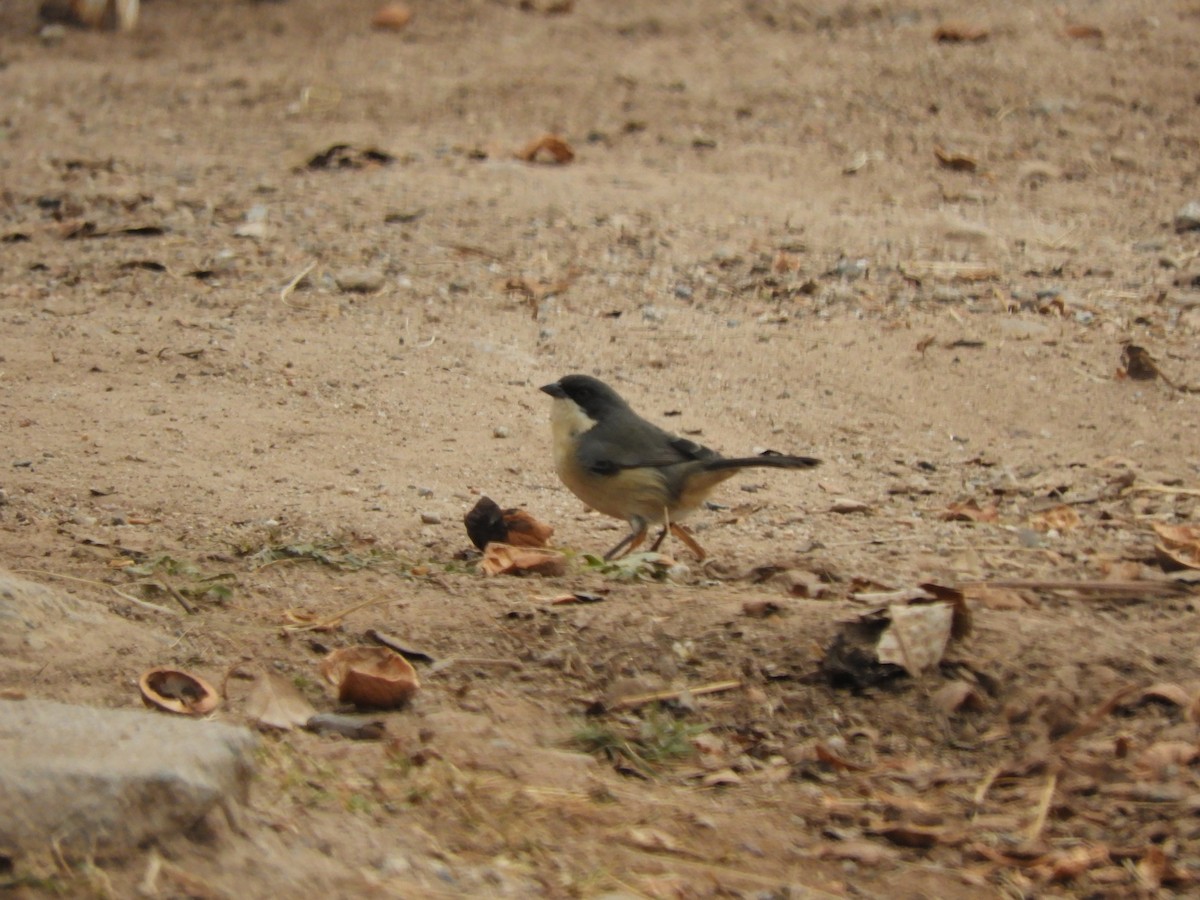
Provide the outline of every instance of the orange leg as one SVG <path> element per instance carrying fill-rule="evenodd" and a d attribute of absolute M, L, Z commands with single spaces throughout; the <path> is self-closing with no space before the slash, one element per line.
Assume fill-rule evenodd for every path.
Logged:
<path fill-rule="evenodd" d="M 692 535 L 690 531 L 682 525 L 677 523 L 671 523 L 670 528 L 671 533 L 687 546 L 697 557 L 699 561 L 704 561 L 707 557 L 707 552 Z"/>
<path fill-rule="evenodd" d="M 645 539 L 647 531 L 647 523 L 639 518 L 631 521 L 633 528 L 629 534 L 616 545 L 603 555 L 604 561 L 610 561 L 634 551 Z"/>

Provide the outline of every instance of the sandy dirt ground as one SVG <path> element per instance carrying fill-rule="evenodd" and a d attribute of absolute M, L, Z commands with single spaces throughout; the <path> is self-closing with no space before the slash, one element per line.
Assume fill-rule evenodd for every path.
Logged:
<path fill-rule="evenodd" d="M 146 2 L 135 33 L 40 32 L 34 2 L 10 0 L 0 21 L 0 566 L 71 594 L 105 617 L 97 626 L 34 642 L 0 664 L 8 693 L 117 707 L 138 706 L 137 675 L 155 664 L 189 669 L 219 684 L 235 665 L 276 672 L 324 711 L 337 706 L 318 673 L 323 654 L 383 632 L 424 653 L 422 690 L 373 743 L 293 731 L 263 735 L 251 805 L 240 818 L 119 858 L 20 861 L 1 875 L 19 896 L 304 897 L 1108 897 L 1188 895 L 1200 890 L 1197 629 L 1191 569 L 1197 562 L 1200 233 L 1179 213 L 1200 195 L 1200 5 L 1190 0 L 1090 0 L 947 3 L 922 0 L 416 1 L 403 31 L 372 29 L 373 2 Z M 587 560 L 620 538 L 622 525 L 585 510 L 553 474 L 543 384 L 572 371 L 602 376 L 651 419 L 731 455 L 770 449 L 822 457 L 815 472 L 745 472 L 689 523 L 711 555 L 703 564 L 675 541 L 664 547 L 679 565 L 604 569 Z M 965 592 L 973 628 L 921 677 L 828 665 L 846 621 L 928 581 Z M 569 567 L 560 577 L 486 577 L 477 571 L 461 518 L 483 494 L 552 525 Z M 571 145 L 571 162 L 520 161 L 514 152 L 548 132 Z M 216 719 L 246 724 L 245 684 L 234 678 Z M 307 616 L 318 624 L 363 603 L 326 630 L 284 630 Z M 571 591 L 601 602 L 553 605 Z"/>

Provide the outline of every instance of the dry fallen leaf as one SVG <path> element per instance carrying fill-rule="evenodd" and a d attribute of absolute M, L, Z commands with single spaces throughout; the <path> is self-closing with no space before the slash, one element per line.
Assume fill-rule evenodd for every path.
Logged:
<path fill-rule="evenodd" d="M 316 712 L 314 708 L 289 681 L 266 671 L 254 672 L 255 680 L 245 702 L 245 713 L 261 728 L 286 730 L 305 725 Z"/>
<path fill-rule="evenodd" d="M 575 157 L 574 151 L 566 141 L 556 135 L 544 134 L 526 145 L 515 154 L 518 159 L 527 162 L 547 161 L 558 165 L 570 163 Z"/>
<path fill-rule="evenodd" d="M 1107 864 L 1110 859 L 1110 852 L 1106 846 L 1082 844 L 1065 850 L 1052 852 L 1040 857 L 1031 869 L 1048 881 L 1068 881 L 1073 880 L 1093 869 Z"/>
<path fill-rule="evenodd" d="M 387 735 L 386 721 L 365 716 L 345 715 L 333 713 L 319 713 L 311 716 L 304 724 L 305 729 L 320 734 L 333 733 L 354 740 L 381 740 Z"/>
<path fill-rule="evenodd" d="M 1121 367 L 1118 373 L 1120 376 L 1134 380 L 1152 380 L 1156 378 L 1162 378 L 1167 381 L 1152 355 L 1145 348 L 1128 343 L 1123 346 L 1121 360 Z"/>
<path fill-rule="evenodd" d="M 743 779 L 733 770 L 729 768 L 725 768 L 708 773 L 701 778 L 701 784 L 705 787 L 717 787 L 741 784 Z"/>
<path fill-rule="evenodd" d="M 750 598 L 742 602 L 742 613 L 751 618 L 765 618 L 771 615 L 778 614 L 781 610 L 780 605 L 772 600 L 764 598 Z"/>
<path fill-rule="evenodd" d="M 490 497 L 482 496 L 472 509 L 464 516 L 464 523 L 469 537 L 474 545 L 482 551 L 490 543 L 496 542 L 522 547 L 546 547 L 554 528 L 536 519 L 525 510 L 518 508 L 501 509 Z"/>
<path fill-rule="evenodd" d="M 548 604 L 554 606 L 558 606 L 576 604 L 587 604 L 601 602 L 606 598 L 602 595 L 594 593 L 580 592 L 570 592 L 544 599 Z"/>
<path fill-rule="evenodd" d="M 944 148 L 940 146 L 935 146 L 934 151 L 935 156 L 942 167 L 953 171 L 974 172 L 978 169 L 978 160 L 965 154 Z"/>
<path fill-rule="evenodd" d="M 926 849 L 937 845 L 943 836 L 943 830 L 913 825 L 897 824 L 884 827 L 873 831 L 897 846 Z"/>
<path fill-rule="evenodd" d="M 170 712 L 189 715 L 205 715 L 218 705 L 220 698 L 212 686 L 202 678 L 187 672 L 166 667 L 158 667 L 145 671 L 139 679 L 139 686 L 145 703 Z"/>
<path fill-rule="evenodd" d="M 331 170 L 362 169 L 395 163 L 395 156 L 374 148 L 357 148 L 348 144 L 338 143 L 313 155 L 306 160 L 301 168 L 312 170 Z"/>
<path fill-rule="evenodd" d="M 996 522 L 999 517 L 997 508 L 994 503 L 981 507 L 976 499 L 951 503 L 938 515 L 942 520 L 947 521 Z"/>
<path fill-rule="evenodd" d="M 786 570 L 775 576 L 772 580 L 782 585 L 790 596 L 801 598 L 816 599 L 823 597 L 827 593 L 828 587 L 817 573 L 804 570 Z"/>
<path fill-rule="evenodd" d="M 38 9 L 38 17 L 45 22 L 99 29 L 130 31 L 136 26 L 139 12 L 139 0 L 43 0 Z"/>
<path fill-rule="evenodd" d="M 1082 520 L 1078 513 L 1073 507 L 1066 505 L 1060 505 L 1035 514 L 1030 517 L 1029 525 L 1032 529 L 1043 532 L 1056 531 L 1061 534 L 1075 529 L 1082 525 Z"/>
<path fill-rule="evenodd" d="M 814 745 L 813 750 L 816 760 L 838 771 L 864 772 L 868 768 L 852 762 L 839 755 L 822 742 L 818 742 Z"/>
<path fill-rule="evenodd" d="M 876 648 L 877 659 L 882 663 L 899 665 L 913 677 L 917 677 L 940 662 L 950 638 L 955 609 L 948 603 L 894 604 L 887 609 L 890 623 L 881 636 Z"/>
<path fill-rule="evenodd" d="M 1174 852 L 1169 843 L 1165 846 L 1151 843 L 1146 846 L 1136 866 L 1136 874 L 1139 886 L 1148 892 L 1147 896 L 1158 896 L 1157 892 L 1169 885 L 1177 890 L 1182 887 L 1196 885 L 1196 876 L 1192 873 L 1190 863 L 1183 866 L 1178 866 L 1169 854 Z"/>
<path fill-rule="evenodd" d="M 982 710 L 985 706 L 984 698 L 975 686 L 965 681 L 957 680 L 945 685 L 936 691 L 930 698 L 934 705 L 947 715 L 963 710 L 970 710 L 975 711 Z"/>
<path fill-rule="evenodd" d="M 1030 605 L 1029 601 L 1017 590 L 1008 588 L 999 588 L 981 584 L 964 587 L 965 598 L 978 606 L 985 609 L 1009 611 L 1027 609 Z"/>
<path fill-rule="evenodd" d="M 556 576 L 564 574 L 566 570 L 566 557 L 558 551 L 533 547 L 520 547 L 498 542 L 487 544 L 479 567 L 486 575 L 531 573 L 546 576 Z"/>
<path fill-rule="evenodd" d="M 1169 858 L 1160 846 L 1151 844 L 1146 848 L 1136 866 L 1136 873 L 1139 886 L 1143 889 L 1151 892 L 1158 891 L 1162 886 L 1171 868 Z"/>
<path fill-rule="evenodd" d="M 960 21 L 948 21 L 942 23 L 935 29 L 933 36 L 935 41 L 947 43 L 972 42 L 984 41 L 990 33 L 987 28 Z"/>
<path fill-rule="evenodd" d="M 1135 702 L 1141 704 L 1150 701 L 1164 702 L 1184 709 L 1188 707 L 1191 700 L 1190 694 L 1183 686 L 1173 683 L 1162 682 L 1152 685 L 1145 690 Z"/>
<path fill-rule="evenodd" d="M 1171 571 L 1185 568 L 1200 569 L 1200 526 L 1188 525 L 1172 525 L 1158 522 L 1152 524 L 1153 529 L 1160 539 L 1155 548 L 1160 564 L 1164 570 Z"/>
<path fill-rule="evenodd" d="M 803 264 L 801 258 L 795 254 L 781 250 L 778 251 L 771 264 L 771 268 L 774 273 L 782 275 L 801 271 Z"/>
<path fill-rule="evenodd" d="M 863 865 L 872 866 L 897 860 L 901 853 L 894 847 L 863 839 L 852 839 L 847 841 L 823 842 L 817 849 L 817 857 L 839 860 L 850 860 Z"/>
<path fill-rule="evenodd" d="M 417 691 L 420 685 L 417 673 L 404 657 L 385 647 L 351 647 L 333 651 L 322 661 L 321 671 L 326 680 L 338 689 L 338 699 L 361 707 L 378 708 L 397 708 L 406 704 Z"/>
<path fill-rule="evenodd" d="M 544 548 L 553 534 L 553 527 L 539 521 L 523 509 L 504 510 L 504 524 L 507 530 L 507 543 L 514 546 L 525 547 Z"/>
<path fill-rule="evenodd" d="M 640 849 L 656 852 L 679 852 L 679 846 L 673 837 L 665 832 L 652 828 L 645 827 L 641 828 L 631 828 L 627 833 L 627 841 L 632 845 Z"/>
<path fill-rule="evenodd" d="M 519 0 L 518 7 L 524 12 L 529 12 L 547 15 L 563 15 L 571 12 L 575 6 L 573 0 Z"/>
<path fill-rule="evenodd" d="M 108 0 L 70 0 L 69 9 L 74 18 L 74 22 L 86 27 L 99 28 L 104 25 L 106 15 L 110 13 Z"/>
<path fill-rule="evenodd" d="M 570 287 L 571 281 L 566 279 L 560 279 L 552 281 L 536 280 L 522 276 L 508 278 L 504 283 L 503 288 L 506 292 L 523 294 L 533 305 L 539 303 L 547 297 L 562 293 Z"/>
<path fill-rule="evenodd" d="M 1137 768 L 1147 777 L 1162 780 L 1172 775 L 1179 767 L 1191 764 L 1197 757 L 1199 751 L 1193 742 L 1177 740 L 1168 740 L 1154 743 L 1145 749 L 1138 757 Z"/>
<path fill-rule="evenodd" d="M 376 29 L 397 31 L 402 30 L 408 25 L 413 16 L 413 11 L 407 5 L 397 2 L 391 2 L 380 7 L 372 17 L 371 23 Z"/>
<path fill-rule="evenodd" d="M 974 262 L 931 260 L 913 260 L 900 264 L 900 271 L 906 276 L 919 282 L 930 280 L 945 282 L 967 282 L 972 283 L 998 280 L 1002 274 L 997 267 Z"/>
<path fill-rule="evenodd" d="M 1136 560 L 1101 560 L 1099 564 L 1099 571 L 1107 581 L 1124 582 L 1138 581 L 1142 576 L 1142 563 Z"/>

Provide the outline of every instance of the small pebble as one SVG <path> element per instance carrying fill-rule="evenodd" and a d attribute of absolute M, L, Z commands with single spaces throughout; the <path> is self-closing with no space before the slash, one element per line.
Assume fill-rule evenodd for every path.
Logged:
<path fill-rule="evenodd" d="M 379 866 L 382 873 L 386 876 L 392 877 L 399 876 L 408 876 L 413 870 L 413 863 L 407 858 L 398 854 L 394 854 L 385 858 Z"/>
<path fill-rule="evenodd" d="M 1022 527 L 1017 529 L 1017 535 L 1019 543 L 1024 547 L 1029 548 L 1037 548 L 1045 546 L 1045 541 L 1043 536 L 1035 530 Z"/>
<path fill-rule="evenodd" d="M 1033 102 L 1028 110 L 1035 115 L 1043 115 L 1049 117 L 1056 116 L 1077 111 L 1078 103 L 1070 99 L 1059 97 L 1043 97 Z"/>
<path fill-rule="evenodd" d="M 41 28 L 38 35 L 42 43 L 48 46 L 56 45 L 60 43 L 65 39 L 67 32 L 66 28 L 61 24 L 50 24 Z"/>
<path fill-rule="evenodd" d="M 871 507 L 868 503 L 847 497 L 835 498 L 830 508 L 830 512 L 841 514 L 860 513 L 871 513 Z"/>
<path fill-rule="evenodd" d="M 1200 230 L 1200 202 L 1192 201 L 1185 205 L 1175 214 L 1174 221 L 1175 230 L 1180 233 L 1188 231 Z"/>
<path fill-rule="evenodd" d="M 674 583 L 685 583 L 688 579 L 691 573 L 690 567 L 686 564 L 682 563 L 676 563 L 669 567 L 665 573 L 665 577 L 670 581 Z"/>
<path fill-rule="evenodd" d="M 496 426 L 493 430 L 493 435 L 495 438 L 502 439 L 509 437 L 510 433 L 509 428 L 505 426 Z"/>
<path fill-rule="evenodd" d="M 376 11 L 371 20 L 374 27 L 381 30 L 401 31 L 408 25 L 413 16 L 412 10 L 403 3 L 393 2 L 382 6 Z"/>
<path fill-rule="evenodd" d="M 344 292 L 353 293 L 371 293 L 381 290 L 386 280 L 384 274 L 381 270 L 365 267 L 351 267 L 336 272 L 333 277 L 338 288 Z"/>
<path fill-rule="evenodd" d="M 423 512 L 420 516 L 421 524 L 432 525 L 436 525 L 441 524 L 441 518 L 438 514 L 430 512 Z"/>
<path fill-rule="evenodd" d="M 832 273 L 846 280 L 856 280 L 864 276 L 867 272 L 869 264 L 867 259 L 863 258 L 855 259 L 848 259 L 842 258 L 832 271 Z"/>
<path fill-rule="evenodd" d="M 259 239 L 265 237 L 267 232 L 267 223 L 264 221 L 254 221 L 241 224 L 236 227 L 233 232 L 235 236 L 255 239 Z"/>

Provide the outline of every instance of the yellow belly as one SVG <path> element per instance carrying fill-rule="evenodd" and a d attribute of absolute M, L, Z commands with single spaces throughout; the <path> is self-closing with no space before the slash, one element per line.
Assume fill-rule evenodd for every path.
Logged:
<path fill-rule="evenodd" d="M 677 521 L 700 506 L 714 486 L 734 474 L 734 470 L 705 471 L 701 461 L 689 461 L 670 466 L 626 469 L 610 475 L 597 475 L 580 465 L 574 451 L 578 437 L 597 424 L 572 403 L 556 399 L 551 415 L 555 468 L 563 483 L 588 506 L 603 514 L 627 521 L 640 520 L 648 524 L 661 524 L 668 515 L 671 521 Z"/>

